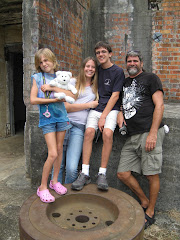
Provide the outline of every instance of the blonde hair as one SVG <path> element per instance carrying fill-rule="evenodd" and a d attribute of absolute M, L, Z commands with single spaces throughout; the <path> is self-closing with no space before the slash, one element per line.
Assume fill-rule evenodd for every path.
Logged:
<path fill-rule="evenodd" d="M 49 61 L 53 63 L 53 67 L 54 71 L 57 71 L 58 69 L 59 64 L 58 63 L 56 58 L 54 54 L 50 49 L 46 48 L 41 48 L 43 49 L 40 49 L 36 52 L 35 57 L 35 65 L 36 69 L 38 72 L 42 72 L 42 69 L 40 67 L 41 58 L 42 56 L 46 57 Z"/>
<path fill-rule="evenodd" d="M 96 62 L 95 58 L 91 57 L 87 57 L 82 63 L 80 70 L 80 72 L 77 78 L 76 84 L 76 88 L 78 92 L 77 93 L 77 97 L 79 96 L 81 92 L 84 92 L 86 85 L 86 79 L 84 71 L 85 66 L 88 61 L 92 60 L 94 62 L 95 66 L 95 73 L 93 77 L 92 76 L 91 85 L 92 89 L 96 97 L 96 99 L 97 101 L 99 97 L 98 94 L 98 69 L 97 60 Z"/>

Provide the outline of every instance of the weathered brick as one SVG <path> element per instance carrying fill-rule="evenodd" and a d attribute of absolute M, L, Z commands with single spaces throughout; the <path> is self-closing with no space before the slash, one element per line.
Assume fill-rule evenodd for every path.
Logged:
<path fill-rule="evenodd" d="M 39 26 L 40 37 L 38 44 L 51 48 L 55 53 L 60 63 L 60 68 L 73 71 L 73 75 L 78 73 L 80 64 L 82 60 L 82 54 L 84 45 L 83 19 L 83 15 L 87 14 L 90 0 L 73 1 L 73 5 L 69 5 L 70 1 L 62 0 L 60 1 L 56 0 L 52 1 L 42 0 L 40 1 L 34 1 L 33 7 L 37 9 L 40 21 Z M 172 86 L 179 83 L 180 47 L 180 37 L 179 2 L 174 0 L 161 0 L 159 11 L 153 10 L 152 15 L 152 29 L 153 33 L 157 32 L 161 32 L 162 36 L 162 41 L 158 42 L 152 41 L 152 69 L 162 80 L 165 93 L 168 99 L 180 97 L 175 94 L 173 95 L 168 94 L 169 89 L 178 89 L 178 87 Z M 112 13 L 110 12 L 106 14 L 105 25 L 105 32 L 109 32 L 113 34 L 107 40 L 111 43 L 113 50 L 113 62 L 121 66 L 125 69 L 124 58 L 125 56 L 124 37 L 126 33 L 128 36 L 126 50 L 132 48 L 133 40 L 131 36 L 132 13 L 127 12 L 123 13 Z M 76 13 L 73 8 L 75 3 Z M 81 7 L 80 2 L 85 8 Z M 125 74 L 127 75 L 126 69 Z"/>
<path fill-rule="evenodd" d="M 162 74 L 169 74 L 170 72 L 171 71 L 164 70 L 160 70 L 159 73 Z"/>

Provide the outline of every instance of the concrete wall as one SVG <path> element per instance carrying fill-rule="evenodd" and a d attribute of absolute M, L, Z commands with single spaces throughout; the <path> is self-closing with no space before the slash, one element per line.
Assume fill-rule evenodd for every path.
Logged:
<path fill-rule="evenodd" d="M 165 0 L 159 1 L 156 4 L 150 1 L 139 0 L 137 1 L 129 0 L 120 1 L 98 0 L 100 1 L 92 0 L 90 10 L 88 13 L 88 25 L 84 27 L 85 34 L 84 49 L 84 56 L 93 55 L 93 49 L 96 42 L 100 40 L 106 40 L 111 43 L 113 50 L 113 55 L 112 59 L 114 63 L 121 66 L 125 69 L 124 59 L 127 51 L 133 49 L 141 51 L 144 59 L 144 68 L 148 71 L 152 71 L 158 75 L 162 81 L 165 94 L 165 100 L 179 102 L 180 98 L 179 88 L 180 90 L 180 80 L 178 77 L 180 70 L 179 58 L 180 54 L 180 33 L 179 31 L 180 21 L 178 17 L 180 10 L 180 3 L 175 0 Z M 154 34 L 161 34 L 160 42 L 154 38 Z"/>
<path fill-rule="evenodd" d="M 180 150 L 179 146 L 180 124 L 180 104 L 166 104 L 165 107 L 164 120 L 163 118 L 164 123 L 168 125 L 170 129 L 170 133 L 166 134 L 165 139 L 163 145 L 163 163 L 162 172 L 160 175 L 160 181 L 161 185 L 157 203 L 157 210 L 162 211 L 166 211 L 174 209 L 179 211 L 180 207 L 179 195 L 180 191 L 180 184 L 179 186 L 180 178 Z M 108 165 L 107 176 L 108 181 L 110 186 L 116 188 L 125 192 L 136 198 L 129 188 L 124 185 L 117 177 L 117 169 L 120 158 L 120 153 L 123 145 L 126 139 L 126 137 L 119 134 L 118 128 L 116 128 L 114 135 L 114 141 L 112 150 Z M 93 148 L 90 165 L 90 174 L 92 179 L 95 184 L 96 180 L 96 177 L 100 163 L 101 157 L 102 139 L 100 139 L 97 144 L 94 142 Z M 148 195 L 148 182 L 146 178 L 137 174 L 134 174 L 137 178 L 145 193 Z"/>
<path fill-rule="evenodd" d="M 88 26 L 85 30 L 86 34 L 85 33 L 84 56 L 94 55 L 93 51 L 95 43 L 101 40 L 107 40 L 111 45 L 113 50 L 113 54 L 112 61 L 125 69 L 125 58 L 126 52 L 132 49 L 141 50 L 144 57 L 144 64 L 147 71 L 152 71 L 151 64 L 152 49 L 151 46 L 152 42 L 151 38 L 152 20 L 151 11 L 148 10 L 148 1 L 109 1 L 99 0 L 101 1 L 92 0 L 90 10 L 88 14 Z"/>
<path fill-rule="evenodd" d="M 26 106 L 27 113 L 26 117 L 25 140 L 26 166 L 27 174 L 30 176 L 33 186 L 38 186 L 41 179 L 42 168 L 47 156 L 47 150 L 43 135 L 38 127 L 38 115 L 37 106 L 31 106 L 29 102 L 29 97 L 31 85 L 30 80 L 31 74 L 35 71 L 34 64 L 34 53 L 41 47 L 49 47 L 56 53 L 61 69 L 69 69 L 76 75 L 80 66 L 80 62 L 85 56 L 94 55 L 93 50 L 95 43 L 100 40 L 106 40 L 111 43 L 113 50 L 113 62 L 117 64 L 125 69 L 125 65 L 124 60 L 126 52 L 131 49 L 139 49 L 143 52 L 145 68 L 149 71 L 158 69 L 158 64 L 153 66 L 152 57 L 160 55 L 162 50 L 153 47 L 158 45 L 152 41 L 152 31 L 158 30 L 158 25 L 154 22 L 160 11 L 156 9 L 150 9 L 148 5 L 148 1 L 141 0 L 137 1 L 130 0 L 125 0 L 111 1 L 107 0 L 75 1 L 48 1 L 42 0 L 38 1 L 28 0 L 23 0 L 23 40 L 24 62 L 24 99 Z M 165 140 L 164 159 L 163 172 L 161 176 L 162 188 L 159 198 L 162 198 L 162 205 L 158 204 L 159 209 L 166 204 L 165 208 L 168 209 L 179 207 L 177 198 L 172 195 L 179 190 L 176 180 L 179 174 L 179 150 L 177 146 L 174 142 L 179 133 L 179 115 L 176 119 L 173 114 L 164 117 L 172 130 Z M 125 187 L 116 177 L 116 172 L 120 154 L 121 148 L 126 138 L 119 137 L 118 128 L 115 132 L 113 148 L 108 167 L 108 177 L 110 186 L 123 190 L 131 194 L 130 190 Z M 92 178 L 95 183 L 95 175 L 99 165 L 102 143 L 101 139 L 93 148 L 91 171 Z M 142 177 L 138 177 L 146 192 L 147 186 L 147 181 Z M 169 183 L 169 173 L 173 173 L 173 184 Z M 171 192 L 166 203 L 167 195 L 166 189 Z M 174 153 L 172 158 L 168 157 L 170 152 Z M 164 2 L 171 4 L 173 1 L 164 0 Z M 168 16 L 168 9 L 164 9 L 165 10 Z M 177 101 L 180 100 L 177 95 Z M 177 61 L 176 67 L 179 66 Z M 164 64 L 160 61 L 159 64 Z"/>
<path fill-rule="evenodd" d="M 165 109 L 163 121 L 169 126 L 170 132 L 166 134 L 165 139 L 163 145 L 163 163 L 162 172 L 160 175 L 160 184 L 161 182 L 160 191 L 156 207 L 160 211 L 179 210 L 180 208 L 179 196 L 180 188 L 179 184 L 180 180 L 180 150 L 179 146 L 180 124 L 180 105 L 172 103 L 173 104 L 166 104 Z M 31 181 L 32 185 L 37 187 L 40 183 L 41 176 L 42 172 L 42 168 L 47 156 L 47 149 L 42 132 L 38 127 L 37 113 L 32 113 L 29 117 L 28 121 L 31 122 L 32 127 L 29 132 L 29 136 L 31 136 L 31 143 L 29 147 L 31 158 Z M 117 127 L 115 131 L 114 136 L 113 146 L 108 165 L 107 172 L 107 177 L 109 186 L 123 191 L 129 194 L 137 199 L 130 189 L 123 184 L 117 177 L 117 169 L 119 162 L 120 158 L 120 154 L 122 147 L 126 140 L 126 136 L 121 136 Z M 97 178 L 96 178 L 100 164 L 101 158 L 102 138 L 100 137 L 98 142 L 93 144 L 93 149 L 90 162 L 90 172 L 91 178 L 93 183 L 96 183 Z M 134 174 L 137 178 L 144 191 L 148 195 L 148 183 L 147 179 L 143 176 L 136 174 Z"/>
<path fill-rule="evenodd" d="M 83 0 L 79 2 L 75 1 L 66 0 L 58 1 L 49 1 L 48 5 L 46 0 L 35 1 L 31 0 L 23 0 L 23 32 L 24 70 L 24 101 L 26 105 L 26 115 L 25 138 L 26 169 L 27 175 L 31 177 L 33 185 L 36 184 L 40 178 L 41 172 L 41 167 L 46 158 L 46 154 L 42 154 L 42 149 L 46 146 L 40 129 L 38 129 L 38 110 L 37 106 L 31 106 L 30 103 L 29 98 L 31 86 L 31 75 L 35 72 L 34 61 L 34 57 L 35 53 L 39 48 L 46 47 L 50 48 L 55 54 L 58 60 L 60 70 L 69 70 L 75 75 L 77 74 L 79 69 L 82 58 L 83 26 L 85 13 L 88 11 L 89 5 L 89 1 Z M 36 145 L 42 148 L 35 148 Z"/>

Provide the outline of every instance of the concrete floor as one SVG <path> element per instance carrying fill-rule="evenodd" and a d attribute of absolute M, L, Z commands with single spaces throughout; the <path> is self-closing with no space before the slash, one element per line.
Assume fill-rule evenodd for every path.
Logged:
<path fill-rule="evenodd" d="M 36 192 L 36 189 L 32 189 L 30 185 L 30 179 L 26 179 L 25 168 L 24 143 L 24 137 L 22 132 L 12 137 L 0 139 L 0 240 L 19 240 L 19 228 L 18 224 L 19 214 L 20 209 L 24 201 L 30 196 Z M 146 240 L 179 240 L 180 232 L 180 212 L 156 212 L 156 223 L 145 231 L 144 238 Z"/>
<path fill-rule="evenodd" d="M 23 132 L 12 137 L 0 139 L 0 240 L 19 240 L 19 229 L 18 225 L 19 213 L 21 207 L 24 201 L 31 195 L 36 191 L 30 188 L 30 180 L 27 179 L 25 173 L 25 166 L 24 145 L 24 141 Z"/>

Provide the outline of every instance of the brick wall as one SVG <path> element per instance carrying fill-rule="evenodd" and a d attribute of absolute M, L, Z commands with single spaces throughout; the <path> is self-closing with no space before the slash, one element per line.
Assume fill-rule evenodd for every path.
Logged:
<path fill-rule="evenodd" d="M 113 50 L 113 56 L 112 58 L 114 63 L 123 68 L 125 72 L 126 67 L 125 62 L 125 55 L 126 50 L 131 48 L 132 43 L 128 36 L 130 35 L 129 22 L 130 20 L 129 13 L 113 13 L 108 17 L 107 21 L 111 22 L 111 25 L 107 24 L 109 25 L 106 24 L 106 28 L 105 31 L 107 32 L 111 31 L 112 34 L 108 37 L 108 41 L 111 45 Z"/>
<path fill-rule="evenodd" d="M 51 1 L 45 0 L 23 0 L 23 56 L 24 60 L 23 64 L 24 72 L 24 100 L 27 110 L 37 110 L 37 106 L 33 105 L 30 105 L 29 98 L 31 87 L 31 75 L 36 72 L 34 64 L 34 57 L 36 52 L 39 48 L 46 47 L 50 48 L 55 54 L 58 60 L 59 64 L 59 70 L 68 70 L 72 72 L 75 77 L 78 74 L 80 65 L 82 60 L 83 42 L 83 21 L 85 13 L 89 10 L 89 0 L 60 0 L 62 1 L 56 0 Z"/>
<path fill-rule="evenodd" d="M 146 66 L 150 65 L 149 69 L 151 70 L 151 63 L 154 72 L 158 74 L 163 82 L 166 100 L 180 100 L 178 95 L 179 91 L 179 81 L 178 77 L 179 65 L 179 22 L 178 18 L 179 8 L 177 1 L 173 0 L 172 1 L 162 0 L 159 5 L 160 9 L 155 10 L 151 12 L 148 8 L 148 1 L 141 0 L 135 1 L 123 0 L 121 1 L 107 0 L 23 0 L 23 53 L 24 61 L 23 65 L 24 69 L 24 101 L 26 105 L 25 149 L 26 159 L 26 171 L 32 179 L 32 183 L 35 184 L 40 180 L 41 172 L 41 168 L 47 155 L 46 146 L 42 141 L 43 137 L 38 127 L 38 114 L 37 107 L 30 105 L 29 100 L 30 88 L 31 90 L 30 77 L 35 70 L 34 65 L 34 56 L 39 47 L 49 47 L 56 55 L 60 64 L 60 70 L 71 70 L 75 76 L 79 72 L 80 63 L 84 57 L 94 54 L 93 49 L 96 42 L 102 40 L 108 40 L 112 46 L 113 50 L 113 62 L 125 69 L 124 57 L 126 52 L 132 48 L 140 49 L 145 57 Z M 162 33 L 162 42 L 156 42 L 152 40 L 152 34 L 158 31 Z"/>
<path fill-rule="evenodd" d="M 40 0 L 39 3 L 39 47 L 47 47 L 51 49 L 55 54 L 59 62 L 60 66 L 60 70 L 67 70 L 72 71 L 73 75 L 78 75 L 79 68 L 82 60 L 83 42 L 83 19 L 84 13 L 88 10 L 89 6 L 89 0 L 83 0 L 79 1 L 73 0 L 63 0 L 59 1 L 55 0 L 54 1 Z"/>
<path fill-rule="evenodd" d="M 124 63 L 126 52 L 131 49 L 136 49 L 141 50 L 144 60 L 144 66 L 147 71 L 152 71 L 158 75 L 162 81 L 164 92 L 164 100 L 173 102 L 171 101 L 179 102 L 180 98 L 180 17 L 179 19 L 180 11 L 180 2 L 175 0 L 164 0 L 160 1 L 157 1 L 159 8 L 156 7 L 151 9 L 148 5 L 148 1 L 139 1 L 132 4 L 128 1 L 120 2 L 118 6 L 116 2 L 109 1 L 105 1 L 104 7 L 105 11 L 105 39 L 110 42 L 113 49 L 113 62 L 122 67 L 127 75 L 125 63 Z M 155 33 L 159 33 L 162 34 L 162 40 L 158 42 L 152 39 Z"/>
<path fill-rule="evenodd" d="M 148 10 L 148 1 L 141 0 L 132 2 L 128 1 L 92 0 L 56 0 L 52 1 L 42 0 L 37 1 L 29 0 L 24 0 L 24 8 L 29 5 L 30 13 L 30 20 L 28 24 L 24 24 L 24 29 L 31 29 L 31 31 L 27 30 L 26 39 L 24 36 L 24 63 L 25 75 L 29 71 L 27 78 L 29 80 L 34 64 L 34 55 L 38 48 L 43 47 L 49 47 L 56 55 L 60 64 L 60 70 L 70 70 L 75 77 L 78 73 L 80 64 L 83 58 L 89 55 L 94 55 L 93 50 L 95 43 L 100 40 L 105 40 L 109 41 L 113 49 L 113 62 L 126 70 L 124 61 L 126 52 L 132 48 L 141 50 L 144 58 L 145 70 L 152 71 L 158 75 L 162 80 L 165 93 L 165 100 L 170 101 L 180 101 L 179 82 L 178 74 L 179 72 L 179 40 L 179 21 L 180 3 L 175 0 L 166 0 L 158 1 L 159 10 L 157 9 Z M 158 32 L 162 33 L 162 41 L 156 43 L 152 38 L 153 34 Z M 24 91 L 25 102 L 28 103 L 28 98 L 30 84 L 25 86 L 28 91 Z M 25 10 L 25 14 L 27 19 L 27 11 Z"/>
<path fill-rule="evenodd" d="M 163 87 L 165 92 L 165 100 L 170 101 L 180 101 L 180 17 L 179 19 L 180 11 L 180 2 L 176 0 L 163 0 L 159 6 L 160 7 L 159 11 L 154 11 L 153 16 L 153 34 L 158 32 L 162 34 L 162 40 L 159 42 L 153 41 L 152 48 L 152 54 L 153 52 L 152 60 L 153 72 L 157 74 L 160 78 L 163 83 Z"/>
<path fill-rule="evenodd" d="M 112 54 L 112 62 L 125 69 L 125 52 L 129 49 L 132 44 L 130 37 L 131 29 L 130 27 L 131 23 L 131 17 L 133 9 L 130 9 L 132 4 L 127 1 L 117 1 L 101 0 L 97 1 L 95 0 L 91 0 L 91 6 L 88 18 L 89 19 L 88 26 L 89 30 L 87 30 L 87 36 L 85 49 L 86 55 L 90 55 L 94 54 L 93 50 L 95 45 L 98 41 L 104 41 L 104 40 L 109 42 L 112 48 L 113 53 Z"/>
<path fill-rule="evenodd" d="M 123 68 L 126 75 L 128 75 L 126 69 L 125 58 L 126 52 L 133 49 L 136 50 L 141 50 L 144 60 L 144 66 L 147 71 L 151 71 L 151 28 L 152 30 L 151 23 L 152 23 L 151 18 L 151 12 L 148 8 L 148 1 L 141 0 L 137 1 L 110 1 L 106 0 L 108 1 L 104 1 L 104 7 L 103 5 L 104 13 L 104 35 L 106 40 L 111 44 L 113 51 L 113 55 L 112 59 L 114 63 Z"/>

